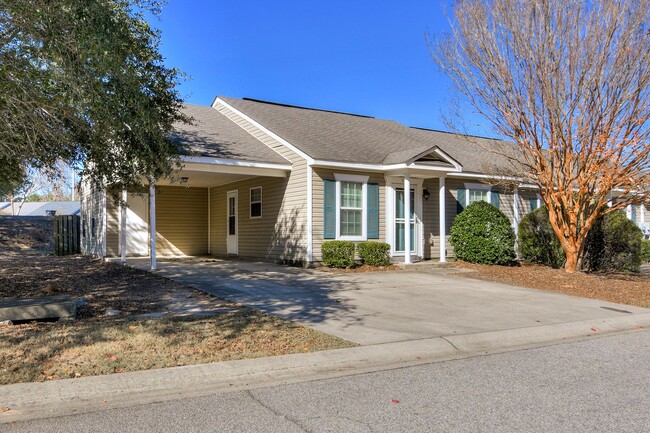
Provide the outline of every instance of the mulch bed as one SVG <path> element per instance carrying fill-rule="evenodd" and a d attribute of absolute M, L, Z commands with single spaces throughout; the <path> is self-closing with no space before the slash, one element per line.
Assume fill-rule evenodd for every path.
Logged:
<path fill-rule="evenodd" d="M 359 273 L 372 272 L 395 271 L 402 269 L 398 265 L 378 266 L 360 265 L 350 268 L 341 269 L 339 268 L 333 268 L 325 266 L 321 266 L 316 268 L 317 271 L 335 273 Z"/>
<path fill-rule="evenodd" d="M 90 319 L 105 316 L 107 309 L 119 310 L 124 315 L 132 315 L 163 311 L 179 300 L 191 299 L 193 303 L 214 309 L 232 307 L 234 304 L 171 280 L 140 270 L 114 263 L 106 263 L 102 260 L 85 256 L 54 256 L 12 254 L 0 256 L 0 297 L 36 297 L 52 295 L 67 295 L 74 299 L 83 298 L 89 303 L 78 309 L 78 319 Z"/>
<path fill-rule="evenodd" d="M 650 308 L 650 275 L 646 274 L 592 273 L 568 273 L 561 269 L 554 269 L 538 265 L 506 266 L 493 266 L 473 264 L 460 261 L 455 266 L 476 271 L 466 275 L 466 277 L 508 284 L 517 286 L 563 293 L 570 295 L 603 300 L 618 303 Z"/>

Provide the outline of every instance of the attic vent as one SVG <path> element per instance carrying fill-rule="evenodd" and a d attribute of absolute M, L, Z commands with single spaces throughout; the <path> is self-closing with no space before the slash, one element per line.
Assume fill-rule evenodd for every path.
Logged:
<path fill-rule="evenodd" d="M 428 154 L 430 155 L 426 155 L 418 159 L 420 161 L 425 161 L 440 162 L 444 162 L 441 158 L 432 154 Z"/>

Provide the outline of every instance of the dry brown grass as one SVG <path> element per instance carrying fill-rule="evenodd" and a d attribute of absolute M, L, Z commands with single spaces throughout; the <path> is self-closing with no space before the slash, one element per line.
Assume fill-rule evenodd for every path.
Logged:
<path fill-rule="evenodd" d="M 235 311 L 206 318 L 184 318 L 137 320 L 101 320 L 30 324 L 0 327 L 0 384 L 52 380 L 222 361 L 316 351 L 354 346 L 355 344 L 249 308 L 242 308 Z"/>

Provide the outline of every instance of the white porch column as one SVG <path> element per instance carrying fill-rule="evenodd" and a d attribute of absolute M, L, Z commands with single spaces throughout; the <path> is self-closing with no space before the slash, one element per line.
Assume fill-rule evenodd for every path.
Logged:
<path fill-rule="evenodd" d="M 153 180 L 151 180 L 149 188 L 149 209 L 150 213 L 149 217 L 150 239 L 150 256 L 151 262 L 150 266 L 151 270 L 155 270 L 157 268 L 156 259 L 156 223 L 155 200 L 155 185 Z"/>
<path fill-rule="evenodd" d="M 514 224 L 514 231 L 517 238 L 518 236 L 519 213 L 519 191 L 517 186 L 515 186 L 514 189 L 514 202 L 513 206 Z"/>
<path fill-rule="evenodd" d="M 446 260 L 446 200 L 445 202 L 446 178 L 442 175 L 439 179 L 439 226 L 440 246 L 439 244 L 440 252 L 440 257 L 439 261 L 445 264 Z"/>
<path fill-rule="evenodd" d="M 123 265 L 126 261 L 126 230 L 127 226 L 126 222 L 127 218 L 127 209 L 126 205 L 127 199 L 127 191 L 122 189 L 121 199 L 122 203 L 120 205 L 120 218 L 119 245 L 121 259 L 120 260 Z"/>
<path fill-rule="evenodd" d="M 405 228 L 404 232 L 405 240 L 404 242 L 405 246 L 405 255 L 404 262 L 407 264 L 411 263 L 411 255 L 410 234 L 411 230 L 410 225 L 410 215 L 411 211 L 410 192 L 410 176 L 405 174 L 404 179 L 404 212 Z"/>

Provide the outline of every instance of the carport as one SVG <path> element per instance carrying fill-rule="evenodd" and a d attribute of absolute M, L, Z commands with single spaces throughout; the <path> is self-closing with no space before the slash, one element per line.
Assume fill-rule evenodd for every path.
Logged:
<path fill-rule="evenodd" d="M 121 261 L 125 261 L 128 256 L 149 256 L 151 269 L 157 269 L 157 256 L 197 256 L 211 254 L 214 224 L 220 224 L 228 228 L 219 227 L 221 232 L 238 235 L 237 207 L 235 203 L 235 214 L 222 219 L 211 216 L 213 188 L 252 178 L 259 178 L 258 183 L 263 184 L 273 178 L 286 178 L 291 169 L 291 164 L 262 163 L 234 161 L 205 157 L 183 157 L 183 167 L 174 178 L 162 180 L 150 185 L 148 194 L 134 194 L 122 191 L 122 200 L 128 204 L 119 208 L 119 244 L 118 248 Z"/>

